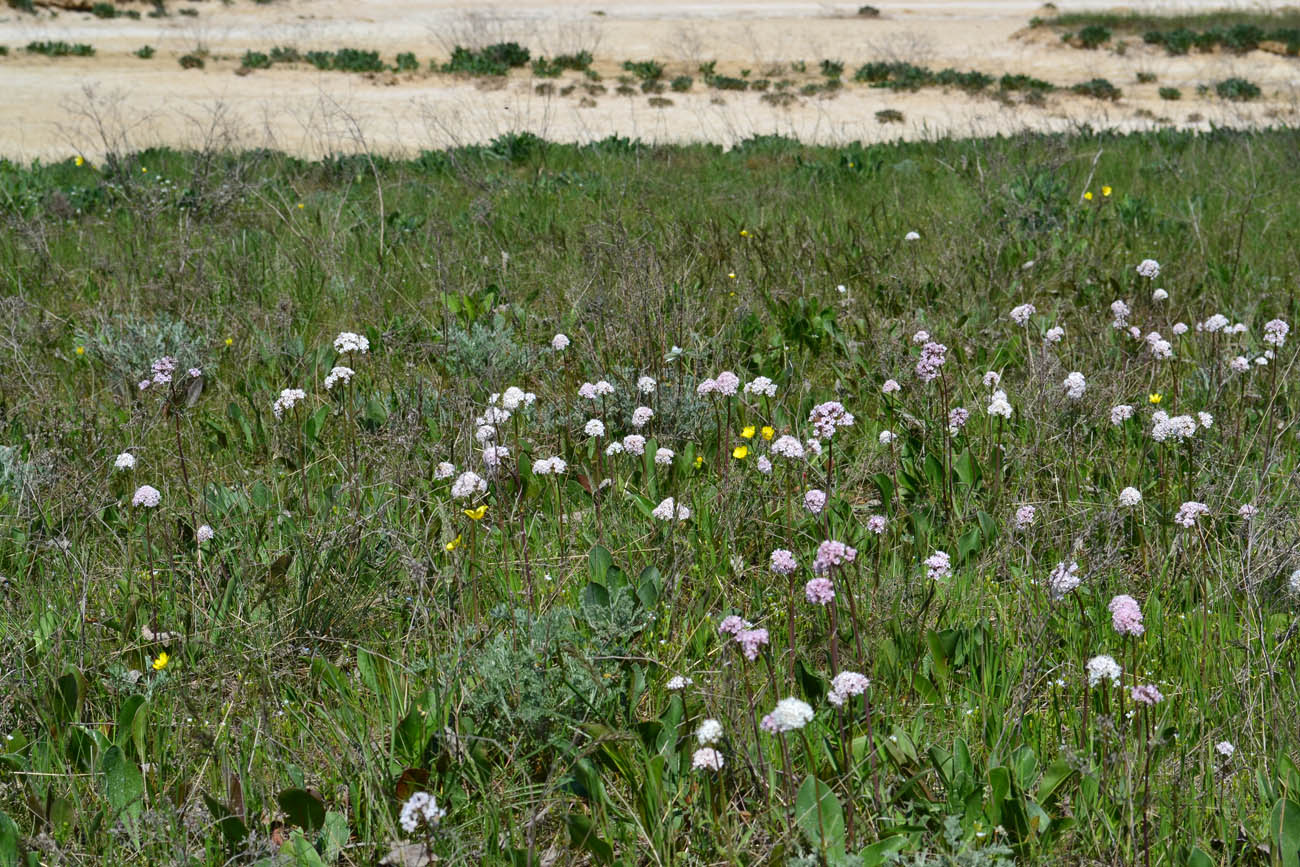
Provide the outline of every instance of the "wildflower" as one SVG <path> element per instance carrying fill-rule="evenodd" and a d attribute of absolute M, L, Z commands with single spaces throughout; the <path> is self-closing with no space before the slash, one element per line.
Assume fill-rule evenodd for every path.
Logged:
<path fill-rule="evenodd" d="M 701 747 L 692 754 L 692 770 L 721 771 L 724 765 L 723 755 L 716 749 L 711 747 Z"/>
<path fill-rule="evenodd" d="M 814 718 L 813 709 L 806 703 L 794 697 L 789 697 L 779 701 L 773 711 L 764 717 L 761 722 L 761 726 L 764 730 L 774 734 L 787 732 L 800 729 Z"/>
<path fill-rule="evenodd" d="M 766 475 L 771 473 L 773 468 L 771 461 L 764 455 L 760 455 L 756 462 L 756 467 L 758 471 Z"/>
<path fill-rule="evenodd" d="M 820 514 L 826 505 L 827 497 L 824 491 L 816 489 L 811 489 L 805 493 L 804 500 L 804 506 L 811 514 L 815 515 Z"/>
<path fill-rule="evenodd" d="M 1112 407 L 1110 417 L 1112 425 L 1119 426 L 1125 421 L 1133 417 L 1135 411 L 1133 406 L 1123 404 Z"/>
<path fill-rule="evenodd" d="M 805 595 L 810 604 L 827 605 L 834 599 L 835 593 L 832 582 L 827 577 L 815 577 L 805 584 Z"/>
<path fill-rule="evenodd" d="M 78 345 L 75 350 L 75 354 L 78 356 L 84 356 L 85 352 L 85 348 L 84 345 Z"/>
<path fill-rule="evenodd" d="M 1177 336 L 1181 336 L 1187 333 L 1188 327 L 1185 322 L 1178 321 L 1172 327 L 1173 333 Z"/>
<path fill-rule="evenodd" d="M 161 494 L 157 489 L 149 485 L 141 485 L 135 492 L 132 499 L 132 507 L 154 508 L 159 507 L 161 500 Z"/>
<path fill-rule="evenodd" d="M 676 675 L 669 680 L 666 684 L 666 688 L 671 691 L 679 691 L 694 683 L 691 678 L 681 675 Z"/>
<path fill-rule="evenodd" d="M 949 414 L 949 435 L 955 437 L 965 425 L 969 418 L 969 411 L 962 407 L 954 407 Z"/>
<path fill-rule="evenodd" d="M 1238 510 L 1238 514 L 1244 521 L 1251 521 L 1257 516 L 1259 509 L 1251 503 L 1245 503 Z"/>
<path fill-rule="evenodd" d="M 669 448 L 661 447 L 657 449 L 654 458 L 655 465 L 670 465 L 675 456 L 675 452 Z"/>
<path fill-rule="evenodd" d="M 1169 296 L 1167 291 L 1162 288 L 1156 288 L 1152 294 L 1152 301 L 1157 302 L 1167 300 Z"/>
<path fill-rule="evenodd" d="M 923 344 L 930 340 L 930 334 L 924 330 L 917 330 L 912 337 L 912 342 L 915 344 Z"/>
<path fill-rule="evenodd" d="M 852 426 L 854 422 L 854 416 L 846 411 L 842 404 L 836 401 L 829 401 L 818 405 L 811 410 L 809 417 L 809 423 L 818 437 L 824 439 L 830 439 L 835 433 L 837 428 Z"/>
<path fill-rule="evenodd" d="M 942 550 L 936 550 L 932 555 L 923 561 L 927 569 L 927 577 L 932 580 L 941 580 L 952 575 L 952 570 L 950 556 Z"/>
<path fill-rule="evenodd" d="M 485 516 L 488 508 L 487 504 L 483 504 L 473 509 L 468 509 L 462 510 L 463 514 L 470 519 L 477 522 Z"/>
<path fill-rule="evenodd" d="M 740 436 L 745 439 L 752 439 L 756 433 L 756 427 L 752 425 L 748 425 L 743 428 Z"/>
<path fill-rule="evenodd" d="M 842 706 L 847 699 L 853 696 L 864 694 L 870 684 L 870 680 L 860 673 L 850 671 L 842 671 L 831 680 L 831 689 L 827 696 L 827 700 L 836 707 Z"/>
<path fill-rule="evenodd" d="M 306 399 L 306 394 L 304 390 L 300 389 L 283 389 L 273 405 L 273 411 L 274 417 L 278 420 L 282 419 L 285 411 L 290 410 L 299 402 Z"/>
<path fill-rule="evenodd" d="M 1079 568 L 1079 563 L 1072 561 L 1068 563 L 1060 561 L 1049 575 L 1048 585 L 1050 598 L 1055 602 L 1059 602 L 1080 584 L 1082 579 L 1078 576 Z"/>
<path fill-rule="evenodd" d="M 1174 518 L 1174 522 L 1186 528 L 1190 528 L 1194 526 L 1198 517 L 1209 513 L 1209 508 L 1205 504 L 1194 501 L 1183 502 Z"/>
<path fill-rule="evenodd" d="M 451 497 L 459 500 L 472 498 L 475 494 L 486 493 L 487 485 L 485 480 L 472 471 L 467 471 L 458 476 L 452 486 Z"/>
<path fill-rule="evenodd" d="M 916 374 L 922 381 L 927 383 L 932 381 L 939 376 L 941 367 L 945 364 L 947 347 L 936 342 L 927 342 L 922 348 L 916 367 Z"/>
<path fill-rule="evenodd" d="M 1001 376 L 997 371 L 987 371 L 982 378 L 982 383 L 985 388 L 995 388 L 1000 384 Z"/>
<path fill-rule="evenodd" d="M 1117 299 L 1109 306 L 1114 320 L 1112 324 L 1114 328 L 1121 329 L 1127 326 L 1128 322 L 1128 317 L 1132 314 L 1129 306 L 1122 299 Z"/>
<path fill-rule="evenodd" d="M 462 539 L 462 535 L 458 534 L 455 538 L 444 544 L 444 550 L 450 553 L 457 549 L 461 543 Z"/>
<path fill-rule="evenodd" d="M 567 462 L 559 456 L 552 457 L 540 460 L 533 464 L 533 472 L 537 475 L 559 475 L 564 474 L 567 470 Z"/>
<path fill-rule="evenodd" d="M 501 396 L 501 404 L 505 411 L 512 412 L 517 410 L 522 406 L 528 406 L 533 404 L 536 399 L 536 395 L 531 392 L 525 392 L 521 389 L 515 386 L 509 386 Z"/>
<path fill-rule="evenodd" d="M 692 511 L 686 506 L 676 504 L 674 498 L 668 497 L 652 510 L 652 516 L 661 521 L 672 521 L 675 515 L 677 521 L 684 521 L 689 519 Z"/>
<path fill-rule="evenodd" d="M 646 440 L 645 437 L 637 434 L 631 434 L 624 437 L 622 441 L 622 445 L 625 452 L 635 456 L 639 456 L 644 454 Z"/>
<path fill-rule="evenodd" d="M 715 382 L 715 386 L 717 393 L 727 396 L 734 396 L 737 392 L 740 386 L 740 381 L 738 376 L 730 371 L 724 371 L 717 376 Z"/>
<path fill-rule="evenodd" d="M 1133 687 L 1130 691 L 1130 696 L 1136 704 L 1151 707 L 1163 701 L 1164 697 L 1157 687 L 1153 685 L 1144 684 Z"/>
<path fill-rule="evenodd" d="M 605 435 L 605 427 L 602 421 L 598 419 L 591 419 L 585 424 L 584 431 L 588 437 L 601 437 Z"/>
<path fill-rule="evenodd" d="M 736 636 L 741 632 L 749 628 L 753 625 L 737 615 L 729 615 L 720 622 L 718 629 L 719 634 Z"/>
<path fill-rule="evenodd" d="M 815 558 L 813 568 L 814 573 L 822 574 L 844 564 L 854 562 L 857 550 L 837 540 L 826 540 L 820 543 Z"/>
<path fill-rule="evenodd" d="M 1225 740 L 1218 742 L 1215 746 L 1215 752 L 1225 759 L 1229 759 L 1236 753 L 1236 748 L 1230 741 Z"/>
<path fill-rule="evenodd" d="M 882 387 L 882 393 L 887 395 L 893 393 L 899 392 L 902 388 L 897 381 L 891 378 L 886 380 Z"/>
<path fill-rule="evenodd" d="M 323 382 L 327 391 L 332 389 L 339 381 L 345 384 L 349 384 L 354 374 L 354 370 L 345 366 L 334 366 Z"/>
<path fill-rule="evenodd" d="M 794 572 L 797 567 L 796 559 L 793 553 L 786 549 L 775 549 L 770 556 L 770 563 L 771 571 L 779 575 L 788 575 Z"/>
<path fill-rule="evenodd" d="M 880 536 L 885 532 L 887 525 L 887 519 L 882 515 L 877 514 L 869 517 L 866 522 L 866 527 L 868 531 Z"/>
<path fill-rule="evenodd" d="M 760 436 L 765 441 L 771 441 L 775 434 L 774 428 L 770 426 L 763 426 L 760 430 Z"/>
<path fill-rule="evenodd" d="M 759 376 L 750 382 L 745 384 L 744 389 L 744 393 L 770 397 L 774 397 L 776 393 L 776 385 L 770 378 L 763 376 Z"/>
<path fill-rule="evenodd" d="M 1162 399 L 1162 395 L 1159 393 L 1151 393 L 1148 397 L 1149 403 L 1153 405 L 1158 405 Z"/>
<path fill-rule="evenodd" d="M 615 456 L 624 453 L 624 447 L 622 443 L 616 440 L 611 442 L 605 447 L 605 456 Z"/>
<path fill-rule="evenodd" d="M 1213 425 L 1213 415 L 1207 412 L 1201 411 L 1197 413 L 1197 418 L 1202 428 L 1208 429 Z"/>
<path fill-rule="evenodd" d="M 1133 597 L 1126 594 L 1114 596 L 1107 607 L 1112 615 L 1112 625 L 1115 631 L 1121 635 L 1138 636 L 1144 633 L 1143 617 L 1139 604 Z"/>
<path fill-rule="evenodd" d="M 1015 306 L 1010 313 L 1010 317 L 1016 325 L 1023 326 L 1027 324 L 1032 316 L 1036 313 L 1036 308 L 1033 304 L 1028 303 Z"/>
<path fill-rule="evenodd" d="M 595 389 L 595 385 L 589 382 L 585 382 L 578 388 L 578 396 L 584 399 L 591 400 L 596 400 L 598 396 Z"/>
<path fill-rule="evenodd" d="M 509 457 L 509 449 L 505 446 L 487 446 L 483 452 L 483 458 L 485 466 L 490 470 L 494 470 L 500 463 L 505 458 Z"/>
<path fill-rule="evenodd" d="M 889 430 L 882 430 L 878 436 L 878 442 L 882 445 L 888 445 L 892 443 L 897 439 L 897 435 L 893 432 Z"/>
<path fill-rule="evenodd" d="M 741 460 L 745 459 L 749 453 L 749 447 L 746 445 L 740 445 L 733 449 L 732 455 L 734 459 Z"/>
<path fill-rule="evenodd" d="M 1112 192 L 1112 188 L 1108 185 L 1103 185 L 1102 189 L 1102 193 L 1103 197 L 1110 197 Z"/>
<path fill-rule="evenodd" d="M 1280 348 L 1284 345 L 1286 339 L 1289 332 L 1289 325 L 1284 321 L 1280 319 L 1273 319 L 1266 323 L 1263 329 L 1264 332 L 1263 341 Z"/>
<path fill-rule="evenodd" d="M 1036 508 L 1032 505 L 1026 504 L 1019 507 L 1016 511 L 1014 518 L 1014 528 L 1022 531 L 1027 529 L 1033 525 L 1036 519 Z"/>
<path fill-rule="evenodd" d="M 654 378 L 647 375 L 643 375 L 638 378 L 636 385 L 637 389 L 640 393 L 648 395 L 654 393 L 657 387 L 657 382 Z"/>
<path fill-rule="evenodd" d="M 736 633 L 735 641 L 741 645 L 741 649 L 746 659 L 752 662 L 756 660 L 761 649 L 769 643 L 769 635 L 767 629 L 759 628 L 757 629 L 743 629 Z"/>
<path fill-rule="evenodd" d="M 452 463 L 443 461 L 439 463 L 435 469 L 433 474 L 434 480 L 444 480 L 451 477 L 455 472 L 455 468 Z"/>
<path fill-rule="evenodd" d="M 1159 359 L 1167 359 L 1173 357 L 1172 344 L 1167 340 L 1163 339 L 1159 333 L 1153 331 L 1146 336 L 1146 340 L 1149 349 L 1153 356 Z"/>
<path fill-rule="evenodd" d="M 1230 361 L 1229 367 L 1234 372 L 1240 373 L 1247 372 L 1250 367 L 1249 361 L 1243 356 L 1237 356 Z"/>
<path fill-rule="evenodd" d="M 570 344 L 570 340 L 564 333 L 558 333 L 551 339 L 551 346 L 554 351 L 561 352 L 567 348 Z"/>
<path fill-rule="evenodd" d="M 631 420 L 632 425 L 638 429 L 644 427 L 652 418 L 654 414 L 652 409 L 648 407 L 642 406 L 634 409 Z"/>
<path fill-rule="evenodd" d="M 1075 400 L 1081 399 L 1086 389 L 1086 384 L 1084 376 L 1079 372 L 1075 371 L 1068 374 L 1063 384 L 1069 398 Z"/>
<path fill-rule="evenodd" d="M 202 544 L 213 539 L 216 533 L 209 524 L 204 524 L 196 529 L 196 539 L 199 544 Z"/>
<path fill-rule="evenodd" d="M 115 469 L 119 471 L 129 471 L 134 469 L 136 465 L 136 459 L 130 452 L 122 452 L 115 458 L 114 465 Z"/>
<path fill-rule="evenodd" d="M 822 447 L 820 442 L 816 439 L 810 439 L 804 442 L 804 447 L 807 453 L 819 457 L 822 453 Z"/>
<path fill-rule="evenodd" d="M 85 159 L 79 155 L 75 157 L 74 162 L 77 167 L 82 167 L 85 163 Z"/>
<path fill-rule="evenodd" d="M 224 342 L 226 347 L 229 348 L 233 345 L 233 337 L 227 337 Z"/>
<path fill-rule="evenodd" d="M 989 405 L 986 409 L 987 414 L 1010 419 L 1013 409 L 1007 398 L 1006 392 L 999 389 L 992 394 Z"/>
<path fill-rule="evenodd" d="M 1094 197 L 1093 193 L 1089 190 L 1084 192 L 1083 198 L 1087 201 L 1092 201 Z"/>
<path fill-rule="evenodd" d="M 1118 499 L 1119 504 L 1124 507 L 1131 508 L 1136 506 L 1142 502 L 1142 495 L 1138 489 L 1130 486 L 1123 489 L 1120 493 Z"/>
<path fill-rule="evenodd" d="M 1045 341 L 1051 343 L 1059 343 L 1063 338 L 1065 333 L 1063 327 L 1059 326 L 1055 326 L 1047 330 L 1044 336 Z"/>
<path fill-rule="evenodd" d="M 159 654 L 152 662 L 151 666 L 154 671 L 161 671 L 165 669 L 169 663 L 170 659 L 169 655 L 164 651 Z"/>
<path fill-rule="evenodd" d="M 1150 259 L 1144 259 L 1136 268 L 1137 273 L 1141 276 L 1148 279 L 1154 279 L 1159 276 L 1160 270 L 1160 265 L 1156 260 Z"/>
<path fill-rule="evenodd" d="M 771 448 L 771 452 L 776 455 L 790 459 L 802 459 L 805 454 L 804 449 L 798 440 L 793 437 L 787 435 L 783 435 L 774 442 Z"/>
<path fill-rule="evenodd" d="M 446 813 L 445 809 L 439 808 L 434 797 L 430 794 L 423 792 L 415 792 L 405 803 L 400 811 L 399 821 L 403 829 L 409 834 L 413 834 L 422 826 L 427 829 L 431 829 L 437 826 Z"/>
<path fill-rule="evenodd" d="M 1086 665 L 1089 687 L 1095 687 L 1104 680 L 1108 679 L 1114 684 L 1118 684 L 1122 671 L 1120 665 L 1109 655 L 1098 655 L 1088 660 Z"/>
<path fill-rule="evenodd" d="M 915 241 L 920 239 L 920 235 L 915 231 L 910 231 L 905 234 L 904 239 L 906 241 Z"/>
<path fill-rule="evenodd" d="M 1222 314 L 1217 313 L 1212 315 L 1202 322 L 1197 324 L 1197 330 L 1212 333 L 1216 333 L 1224 330 L 1230 327 L 1230 322 L 1227 317 Z"/>
<path fill-rule="evenodd" d="M 1151 416 L 1153 421 L 1152 438 L 1159 443 L 1171 439 L 1180 442 L 1193 436 L 1198 429 L 1198 420 L 1189 415 L 1169 416 L 1165 412 L 1158 411 Z"/>
<path fill-rule="evenodd" d="M 153 362 L 151 366 L 152 378 L 148 382 L 153 385 L 165 385 L 172 382 L 172 377 L 177 365 L 176 359 L 170 356 L 163 356 Z M 142 381 L 141 386 L 142 390 L 147 387 Z"/>
<path fill-rule="evenodd" d="M 698 728 L 696 733 L 697 743 L 703 746 L 717 743 L 722 737 L 724 733 L 722 725 L 718 720 L 712 718 L 703 720 Z"/>
<path fill-rule="evenodd" d="M 717 391 L 717 381 L 711 378 L 699 382 L 696 388 L 697 395 L 702 396 L 713 393 Z"/>
<path fill-rule="evenodd" d="M 369 339 L 362 335 L 350 332 L 342 332 L 335 339 L 333 344 L 336 352 L 340 354 L 354 353 L 363 354 L 368 353 L 370 346 Z"/>

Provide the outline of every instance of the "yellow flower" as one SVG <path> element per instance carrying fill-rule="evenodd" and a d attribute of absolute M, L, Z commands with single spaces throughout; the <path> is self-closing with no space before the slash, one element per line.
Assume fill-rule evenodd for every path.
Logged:
<path fill-rule="evenodd" d="M 761 435 L 763 440 L 768 441 L 772 440 L 775 432 L 773 427 L 769 426 L 764 426 L 761 430 Z"/>
<path fill-rule="evenodd" d="M 728 275 L 727 275 L 729 279 L 736 279 L 736 274 L 733 272 L 729 272 Z"/>
<path fill-rule="evenodd" d="M 1102 193 L 1103 197 L 1109 197 L 1112 192 L 1112 188 L 1108 185 L 1103 185 L 1102 189 Z"/>
<path fill-rule="evenodd" d="M 751 235 L 750 234 L 746 229 L 742 229 L 740 232 L 741 237 L 748 237 Z"/>
<path fill-rule="evenodd" d="M 744 426 L 740 436 L 745 439 L 752 439 L 757 431 L 754 425 Z"/>
<path fill-rule="evenodd" d="M 298 210 L 299 209 L 303 209 L 305 208 L 305 204 L 301 202 L 300 201 L 297 205 Z"/>
<path fill-rule="evenodd" d="M 141 169 L 142 173 L 148 173 L 148 168 L 146 167 L 142 167 Z"/>
<path fill-rule="evenodd" d="M 854 168 L 855 166 L 855 164 L 851 161 L 847 163 L 849 168 Z"/>
<path fill-rule="evenodd" d="M 702 456 L 696 456 L 695 459 L 694 464 L 697 469 L 702 466 L 704 460 Z"/>
<path fill-rule="evenodd" d="M 1090 191 L 1086 191 L 1083 198 L 1087 201 L 1091 201 L 1093 198 L 1093 193 Z"/>
<path fill-rule="evenodd" d="M 485 515 L 488 508 L 487 504 L 483 504 L 474 509 L 469 509 L 463 510 L 463 514 L 472 520 L 477 521 L 481 520 Z"/>
<path fill-rule="evenodd" d="M 454 539 L 446 543 L 444 547 L 447 552 L 453 552 L 461 543 L 462 536 L 458 534 Z"/>
<path fill-rule="evenodd" d="M 228 336 L 225 340 L 225 346 L 228 348 L 233 345 L 233 338 Z"/>
<path fill-rule="evenodd" d="M 1162 396 L 1160 393 L 1150 393 L 1148 399 L 1151 404 L 1158 404 L 1161 402 Z"/>
<path fill-rule="evenodd" d="M 81 155 L 76 156 L 74 161 L 76 166 L 79 167 L 83 166 L 85 162 L 84 158 Z"/>
<path fill-rule="evenodd" d="M 153 660 L 152 665 L 153 670 L 157 671 L 161 671 L 169 664 L 169 655 L 165 652 L 161 652 L 157 658 Z"/>
<path fill-rule="evenodd" d="M 85 348 L 82 344 L 76 347 L 75 354 L 82 357 L 85 353 Z"/>
<path fill-rule="evenodd" d="M 749 450 L 748 446 L 744 445 L 736 447 L 733 451 L 733 457 L 738 460 L 742 460 L 747 457 Z"/>

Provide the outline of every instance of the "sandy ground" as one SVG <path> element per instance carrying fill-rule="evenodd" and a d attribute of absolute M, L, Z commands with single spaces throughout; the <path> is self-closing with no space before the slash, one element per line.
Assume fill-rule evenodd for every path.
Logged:
<path fill-rule="evenodd" d="M 11 53 L 0 59 L 0 156 L 27 161 L 152 146 L 268 146 L 310 156 L 365 147 L 392 154 L 491 140 L 502 133 L 528 130 L 552 140 L 587 141 L 614 134 L 658 142 L 711 141 L 727 144 L 757 133 L 779 133 L 821 143 L 1071 129 L 1083 124 L 1123 129 L 1285 123 L 1300 120 L 1300 60 L 1267 54 L 1170 56 L 1131 39 L 1127 52 L 1070 50 L 1045 31 L 1022 32 L 1038 3 L 1015 0 L 876 0 L 881 18 L 859 18 L 856 3 L 641 0 L 512 0 L 508 6 L 447 0 L 278 0 L 265 6 L 237 0 L 233 4 L 173 2 L 171 18 L 100 20 L 86 14 L 0 12 L 0 41 Z M 751 69 L 753 78 L 812 80 L 822 57 L 845 60 L 846 78 L 866 60 L 905 60 L 926 66 L 1030 74 L 1064 86 L 1097 77 L 1107 78 L 1125 91 L 1120 103 L 1107 103 L 1066 94 L 1049 96 L 1043 106 L 1007 105 L 993 98 L 932 89 L 906 95 L 849 83 L 841 91 L 778 108 L 754 94 L 705 89 L 695 68 L 704 60 L 717 60 L 720 73 Z M 568 96 L 537 94 L 531 72 L 519 69 L 506 81 L 485 82 L 426 72 L 401 76 L 321 72 L 305 65 L 236 75 L 242 52 L 290 44 L 300 49 L 377 48 L 390 63 L 397 51 L 413 51 L 423 64 L 449 56 L 451 46 L 513 39 L 546 56 L 585 49 L 593 53 L 610 93 L 585 99 L 581 87 Z M 652 105 L 648 96 L 614 94 L 622 59 L 652 59 L 697 78 L 692 93 L 665 93 L 672 105 Z M 1195 87 L 1234 75 L 1259 83 L 1266 96 L 1249 106 L 1196 96 Z M 94 44 L 96 57 L 51 59 L 29 54 L 20 47 L 36 39 Z M 196 49 L 211 53 L 205 70 L 181 70 L 177 58 Z M 1184 90 L 1181 102 L 1161 101 L 1156 88 L 1171 85 Z M 881 123 L 875 114 L 885 108 L 903 112 L 903 123 Z M 158 50 L 150 61 L 132 56 L 145 43 Z M 806 59 L 809 75 L 793 74 L 788 64 Z M 1154 73 L 1158 83 L 1137 84 L 1138 72 Z M 197 18 L 174 14 L 185 6 L 199 10 Z M 556 90 L 582 77 L 569 73 Z"/>

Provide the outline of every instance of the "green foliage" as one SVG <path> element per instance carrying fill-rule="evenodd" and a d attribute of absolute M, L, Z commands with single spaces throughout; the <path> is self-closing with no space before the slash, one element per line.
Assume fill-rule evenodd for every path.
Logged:
<path fill-rule="evenodd" d="M 622 66 L 624 70 L 631 73 L 637 78 L 644 82 L 649 81 L 657 81 L 662 78 L 664 71 L 662 64 L 652 60 L 645 61 L 625 61 Z"/>
<path fill-rule="evenodd" d="M 584 50 L 576 54 L 558 55 L 551 60 L 544 57 L 535 59 L 532 63 L 532 70 L 535 75 L 541 77 L 559 77 L 565 70 L 584 71 L 589 69 L 593 59 L 592 55 Z"/>
<path fill-rule="evenodd" d="M 203 69 L 205 66 L 205 57 L 200 53 L 192 52 L 181 56 L 179 59 L 180 66 L 184 69 Z"/>
<path fill-rule="evenodd" d="M 76 56 L 94 56 L 95 50 L 93 46 L 81 43 L 73 44 L 61 41 L 32 41 L 26 47 L 26 52 L 53 57 Z"/>
<path fill-rule="evenodd" d="M 1158 93 L 1159 97 L 1163 100 L 1170 101 L 1176 101 L 1181 99 L 1181 92 L 1178 87 L 1164 86 L 1159 88 Z"/>
<path fill-rule="evenodd" d="M 1078 37 L 1083 47 L 1089 49 L 1094 49 L 1109 41 L 1111 37 L 1111 31 L 1107 27 L 1096 24 L 1091 24 L 1082 28 L 1078 33 Z"/>
<path fill-rule="evenodd" d="M 1261 94 L 1260 88 L 1254 83 L 1240 77 L 1232 77 L 1218 82 L 1214 86 L 1214 91 L 1220 98 L 1232 101 L 1250 101 L 1258 98 Z"/>
<path fill-rule="evenodd" d="M 246 51 L 241 60 L 241 67 L 249 69 L 266 69 L 270 68 L 272 64 L 272 60 L 270 56 L 264 53 L 251 51 Z"/>
<path fill-rule="evenodd" d="M 1076 84 L 1070 88 L 1073 93 L 1109 101 L 1117 101 L 1122 95 L 1121 90 L 1104 78 L 1095 78 L 1089 81 Z"/>
<path fill-rule="evenodd" d="M 144 45 L 133 54 L 140 59 L 150 59 L 154 56 L 156 52 L 154 48 L 148 45 Z"/>
<path fill-rule="evenodd" d="M 516 43 L 510 42 L 490 45 L 481 49 L 471 49 L 456 45 L 450 60 L 441 67 L 443 72 L 459 73 L 475 76 L 498 76 L 507 74 L 510 69 L 526 66 L 530 59 L 529 51 Z"/>

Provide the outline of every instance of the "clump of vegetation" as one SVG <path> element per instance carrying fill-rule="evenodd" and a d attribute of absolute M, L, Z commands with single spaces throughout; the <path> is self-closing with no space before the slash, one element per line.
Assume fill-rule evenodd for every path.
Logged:
<path fill-rule="evenodd" d="M 1078 38 L 1082 46 L 1087 49 L 1096 49 L 1111 39 L 1111 31 L 1103 25 L 1093 24 L 1081 29 L 1078 34 Z"/>
<path fill-rule="evenodd" d="M 135 56 L 141 59 L 150 59 L 154 57 L 157 51 L 150 45 L 145 45 L 133 52 Z"/>
<path fill-rule="evenodd" d="M 418 59 L 413 52 L 402 52 L 397 54 L 392 69 L 396 72 L 415 72 L 419 70 L 420 66 Z"/>
<path fill-rule="evenodd" d="M 1220 98 L 1232 101 L 1250 101 L 1258 98 L 1261 94 L 1260 88 L 1252 82 L 1246 79 L 1238 77 L 1232 77 L 1218 82 L 1214 86 L 1214 91 Z"/>
<path fill-rule="evenodd" d="M 880 16 L 880 11 L 877 7 L 870 5 L 863 5 L 858 7 L 856 14 L 860 17 L 871 18 L 876 18 Z"/>
<path fill-rule="evenodd" d="M 1180 100 L 1182 95 L 1179 88 L 1170 86 L 1164 86 L 1159 88 L 1158 93 L 1159 97 L 1163 100 L 1170 101 L 1175 101 Z"/>
<path fill-rule="evenodd" d="M 1047 93 L 1055 90 L 1055 86 L 1049 82 L 1024 74 L 1005 74 L 998 80 L 999 88 L 1004 91 L 1015 92 L 1032 92 Z"/>
<path fill-rule="evenodd" d="M 514 42 L 493 44 L 481 49 L 470 49 L 458 45 L 454 49 L 450 60 L 441 67 L 442 72 L 458 73 L 476 76 L 505 76 L 511 69 L 526 66 L 530 59 L 529 50 Z"/>
<path fill-rule="evenodd" d="M 191 52 L 183 55 L 179 58 L 179 65 L 184 69 L 203 69 L 205 66 L 205 57 L 203 53 L 199 52 Z"/>
<path fill-rule="evenodd" d="M 532 62 L 532 70 L 535 75 L 541 77 L 557 77 L 567 70 L 586 72 L 589 68 L 594 59 L 590 53 L 584 50 L 576 54 L 558 55 L 552 59 L 538 58 Z"/>
<path fill-rule="evenodd" d="M 34 41 L 27 44 L 26 51 L 30 53 L 52 57 L 79 56 L 83 57 L 94 56 L 95 50 L 92 45 L 81 43 L 70 43 L 61 40 L 57 41 Z"/>
<path fill-rule="evenodd" d="M 1136 74 L 1136 78 L 1137 82 L 1142 84 L 1153 83 L 1157 81 L 1157 74 L 1145 71 L 1141 71 Z"/>
<path fill-rule="evenodd" d="M 686 75 L 681 75 L 673 78 L 670 83 L 671 91 L 680 93 L 690 91 L 693 85 L 694 80 L 692 76 Z"/>
<path fill-rule="evenodd" d="M 1122 95 L 1121 90 L 1106 79 L 1102 78 L 1096 78 L 1076 84 L 1070 88 L 1072 93 L 1108 101 L 1117 101 Z"/>
<path fill-rule="evenodd" d="M 883 124 L 892 123 L 902 123 L 904 120 L 904 115 L 901 111 L 894 109 L 883 109 L 875 112 L 875 117 L 878 122 Z"/>
<path fill-rule="evenodd" d="M 623 69 L 642 81 L 657 81 L 661 79 L 664 73 L 664 65 L 652 60 L 646 61 L 625 61 L 622 65 Z"/>
<path fill-rule="evenodd" d="M 261 52 L 247 51 L 243 56 L 241 60 L 241 67 L 248 69 L 269 69 L 272 64 L 271 57 L 267 54 Z"/>
<path fill-rule="evenodd" d="M 269 56 L 273 63 L 295 63 L 300 62 L 304 59 L 297 48 L 292 46 L 277 46 L 270 49 Z"/>
<path fill-rule="evenodd" d="M 842 61 L 823 59 L 820 63 L 820 71 L 823 76 L 829 79 L 840 79 L 844 73 L 845 65 Z"/>

